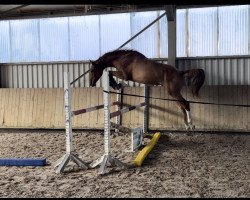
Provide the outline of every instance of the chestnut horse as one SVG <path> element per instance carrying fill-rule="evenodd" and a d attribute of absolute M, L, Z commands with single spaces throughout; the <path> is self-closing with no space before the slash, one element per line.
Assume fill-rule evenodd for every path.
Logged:
<path fill-rule="evenodd" d="M 132 50 L 114 50 L 116 51 L 109 52 L 105 54 L 95 61 L 91 61 L 92 65 L 90 72 L 90 86 L 95 86 L 97 81 L 99 80 L 102 75 L 105 68 L 109 67 L 113 67 L 117 69 L 117 71 L 110 71 L 111 77 L 111 87 L 118 90 L 121 86 L 121 84 L 117 84 L 113 77 L 114 76 L 123 80 L 128 81 L 132 81 L 148 85 L 160 85 L 166 87 L 168 94 L 178 101 L 175 101 L 182 111 L 184 115 L 184 122 L 187 130 L 196 128 L 192 124 L 189 102 L 184 99 L 181 94 L 181 90 L 185 83 L 186 78 L 192 82 L 190 87 L 193 95 L 198 97 L 198 93 L 204 82 L 205 78 L 205 74 L 203 69 L 192 69 L 184 71 L 179 71 L 172 66 L 165 64 L 159 63 L 155 61 L 149 59 L 142 54 L 136 51 Z"/>

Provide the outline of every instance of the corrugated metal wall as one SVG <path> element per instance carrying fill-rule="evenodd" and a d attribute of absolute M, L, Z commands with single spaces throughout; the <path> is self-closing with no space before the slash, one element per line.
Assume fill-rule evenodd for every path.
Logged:
<path fill-rule="evenodd" d="M 189 69 L 194 68 L 201 68 L 205 70 L 206 77 L 205 84 L 206 85 L 249 85 L 250 83 L 250 57 L 232 58 L 234 57 L 230 58 L 205 58 L 183 59 L 178 59 L 177 62 L 178 69 L 181 70 Z"/>
<path fill-rule="evenodd" d="M 71 81 L 77 78 L 81 75 L 86 71 L 90 69 L 91 65 L 89 62 L 54 62 L 50 63 L 35 63 L 13 64 L 4 64 L 0 65 L 1 71 L 1 87 L 4 88 L 63 88 L 63 71 L 69 71 L 70 81 Z M 73 87 L 89 87 L 89 74 L 86 75 L 74 83 Z M 143 86 L 143 84 L 136 83 L 131 81 L 125 81 L 125 83 L 132 87 L 137 86 Z M 97 88 L 102 86 L 102 77 L 96 84 Z M 158 61 L 162 63 L 167 63 L 167 59 L 163 60 Z M 107 69 L 112 69 L 111 67 Z"/>
<path fill-rule="evenodd" d="M 90 62 L 52 62 L 50 63 L 35 63 L 13 64 L 4 64 L 0 65 L 1 71 L 1 87 L 4 88 L 63 88 L 63 71 L 69 71 L 70 81 L 74 80 L 84 73 L 85 71 L 89 70 L 91 66 Z M 88 74 L 74 83 L 74 87 L 89 87 L 89 74 Z M 143 86 L 143 84 L 139 84 L 134 82 L 128 81 L 124 82 L 130 86 Z M 97 88 L 102 86 L 102 79 L 101 79 L 96 83 Z M 167 63 L 166 59 L 158 61 L 162 63 Z"/>
<path fill-rule="evenodd" d="M 10 64 L 6 64 L 1 66 L 1 83 L 2 87 L 7 88 L 58 88 L 63 87 L 63 72 L 68 70 L 70 73 L 70 81 L 78 77 L 90 68 L 90 63 L 84 62 L 57 62 L 59 63 L 53 62 L 55 63 L 44 63 Z M 74 84 L 75 87 L 88 87 L 89 85 L 88 76 L 84 77 L 86 78 L 81 79 Z"/>
<path fill-rule="evenodd" d="M 67 69 L 70 73 L 70 80 L 76 79 L 78 77 L 90 68 L 90 62 L 54 62 L 52 63 L 43 63 L 11 64 L 7 64 L 1 65 L 1 86 L 5 88 L 59 88 L 63 87 L 63 72 Z M 236 58 L 204 58 L 182 59 L 177 59 L 177 69 L 182 70 L 193 68 L 201 68 L 205 70 L 206 76 L 205 85 L 250 85 L 250 57 L 240 57 Z M 86 76 L 78 80 L 74 85 L 74 87 L 89 87 L 89 77 L 88 74 Z M 130 86 L 144 86 L 139 84 L 130 81 L 126 83 Z M 102 86 L 102 82 L 101 80 L 97 82 L 97 87 Z M 167 63 L 167 60 L 158 60 L 158 62 Z"/>

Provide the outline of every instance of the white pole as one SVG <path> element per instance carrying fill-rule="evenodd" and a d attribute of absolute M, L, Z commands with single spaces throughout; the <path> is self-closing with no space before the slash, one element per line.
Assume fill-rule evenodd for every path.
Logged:
<path fill-rule="evenodd" d="M 68 72 L 64 72 L 64 90 L 65 108 L 65 120 L 66 138 L 66 153 L 69 154 L 73 151 L 72 140 L 72 127 L 71 110 L 71 100 L 70 102 L 71 92 L 69 80 L 69 74 Z"/>
<path fill-rule="evenodd" d="M 97 167 L 95 166 L 100 165 L 99 174 L 103 174 L 107 173 L 107 166 L 109 162 L 111 165 L 115 165 L 123 169 L 127 166 L 116 158 L 112 156 L 111 155 L 110 151 L 111 147 L 110 136 L 110 129 L 111 125 L 110 118 L 110 97 L 109 78 L 109 73 L 108 71 L 104 71 L 103 74 L 103 88 L 104 94 L 103 92 L 104 98 L 104 155 L 98 159 L 92 162 L 89 166 L 92 168 Z"/>
<path fill-rule="evenodd" d="M 108 155 L 110 152 L 110 99 L 109 94 L 110 90 L 109 83 L 109 73 L 108 71 L 104 71 L 103 73 L 104 79 L 103 85 L 104 95 L 104 141 L 105 155 Z"/>
<path fill-rule="evenodd" d="M 66 154 L 56 161 L 54 165 L 55 169 L 57 166 L 56 172 L 59 173 L 63 172 L 66 166 L 70 160 L 71 160 L 76 163 L 79 167 L 83 169 L 87 169 L 88 168 L 87 164 L 83 161 L 76 155 L 73 153 L 72 136 L 72 125 L 71 100 L 70 102 L 71 96 L 71 90 L 69 80 L 69 74 L 68 72 L 64 72 L 64 90 L 65 110 L 65 120 L 66 140 Z"/>

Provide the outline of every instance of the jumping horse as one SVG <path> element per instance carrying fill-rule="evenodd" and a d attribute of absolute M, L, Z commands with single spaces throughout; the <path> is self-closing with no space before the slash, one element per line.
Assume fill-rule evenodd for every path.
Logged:
<path fill-rule="evenodd" d="M 128 81 L 132 81 L 148 85 L 159 85 L 164 86 L 167 90 L 168 94 L 178 101 L 175 101 L 182 111 L 184 115 L 184 122 L 187 130 L 194 130 L 195 127 L 192 123 L 190 111 L 190 107 L 189 102 L 182 97 L 181 92 L 182 87 L 185 85 L 185 78 L 190 82 L 190 88 L 194 96 L 198 97 L 199 91 L 203 84 L 205 80 L 205 74 L 203 69 L 193 69 L 182 71 L 178 71 L 175 67 L 165 64 L 159 63 L 150 59 L 149 59 L 142 54 L 134 50 L 117 50 L 106 53 L 95 61 L 91 61 L 92 65 L 90 69 L 90 86 L 93 87 L 97 84 L 96 83 L 101 77 L 105 68 L 110 67 L 114 67 L 118 71 L 110 71 L 111 77 L 110 85 L 114 89 L 120 89 L 122 85 L 121 84 L 117 84 L 113 77 L 114 76 L 123 80 Z"/>

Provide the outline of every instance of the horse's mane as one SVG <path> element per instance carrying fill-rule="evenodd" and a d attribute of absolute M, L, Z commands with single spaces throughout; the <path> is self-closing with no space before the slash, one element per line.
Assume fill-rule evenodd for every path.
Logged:
<path fill-rule="evenodd" d="M 116 50 L 108 52 L 103 55 L 95 61 L 95 63 L 100 64 L 108 63 L 114 60 L 121 58 L 122 58 L 124 62 L 125 60 L 128 61 L 134 59 L 134 57 L 143 58 L 145 59 L 146 57 L 141 53 L 137 51 L 129 49 L 125 49 L 127 50 Z"/>
<path fill-rule="evenodd" d="M 124 49 L 120 50 L 116 50 L 105 53 L 103 56 L 114 55 L 127 54 L 131 55 L 131 54 L 144 57 L 145 58 L 146 58 L 143 54 L 135 50 L 131 49 Z"/>

